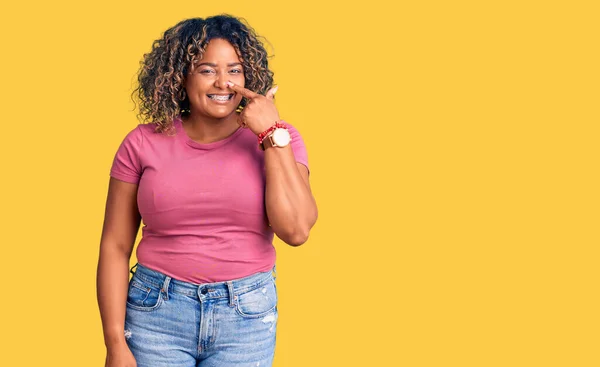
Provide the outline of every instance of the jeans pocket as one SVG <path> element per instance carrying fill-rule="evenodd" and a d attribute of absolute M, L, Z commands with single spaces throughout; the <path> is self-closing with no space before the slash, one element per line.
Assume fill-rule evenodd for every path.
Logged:
<path fill-rule="evenodd" d="M 277 292 L 274 280 L 272 278 L 271 280 L 250 290 L 240 294 L 237 294 L 235 305 L 236 312 L 243 317 L 250 318 L 260 318 L 274 311 L 277 305 Z"/>
<path fill-rule="evenodd" d="M 129 284 L 127 299 L 127 306 L 133 309 L 141 311 L 153 311 L 159 308 L 163 301 L 159 288 L 134 276 L 131 280 Z"/>

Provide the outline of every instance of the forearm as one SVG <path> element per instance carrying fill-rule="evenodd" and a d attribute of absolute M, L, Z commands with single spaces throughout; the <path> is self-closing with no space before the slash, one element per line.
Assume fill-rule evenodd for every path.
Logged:
<path fill-rule="evenodd" d="M 309 233 L 317 218 L 317 209 L 315 201 L 310 190 L 310 186 L 305 183 L 297 165 L 290 145 L 281 148 L 275 147 L 266 149 L 265 154 L 266 184 L 266 208 L 269 221 L 276 235 L 285 242 L 294 246 L 302 245 L 308 238 Z"/>
<path fill-rule="evenodd" d="M 129 260 L 130 256 L 115 246 L 101 246 L 97 272 L 97 298 L 101 316 L 106 348 L 110 348 L 125 343 L 124 332 L 125 311 L 129 279 Z"/>

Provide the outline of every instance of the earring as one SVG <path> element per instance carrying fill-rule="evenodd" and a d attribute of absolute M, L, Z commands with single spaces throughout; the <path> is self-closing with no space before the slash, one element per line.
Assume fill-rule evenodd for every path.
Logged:
<path fill-rule="evenodd" d="M 179 100 L 183 101 L 184 99 L 185 101 L 186 96 L 186 92 L 185 88 L 183 88 L 179 91 L 178 96 Z"/>

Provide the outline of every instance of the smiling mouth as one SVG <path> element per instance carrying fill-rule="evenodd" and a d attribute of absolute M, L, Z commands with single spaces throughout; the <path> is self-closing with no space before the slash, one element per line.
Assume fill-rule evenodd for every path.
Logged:
<path fill-rule="evenodd" d="M 211 99 L 217 101 L 228 101 L 232 99 L 233 98 L 233 94 L 222 95 L 216 94 L 208 94 L 207 96 Z"/>

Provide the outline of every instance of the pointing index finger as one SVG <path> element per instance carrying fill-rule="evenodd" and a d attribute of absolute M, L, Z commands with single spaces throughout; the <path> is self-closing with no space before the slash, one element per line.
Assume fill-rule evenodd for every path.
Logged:
<path fill-rule="evenodd" d="M 260 95 L 250 90 L 243 87 L 237 85 L 230 81 L 229 82 L 228 80 L 227 85 L 236 92 L 249 99 L 255 98 Z"/>

